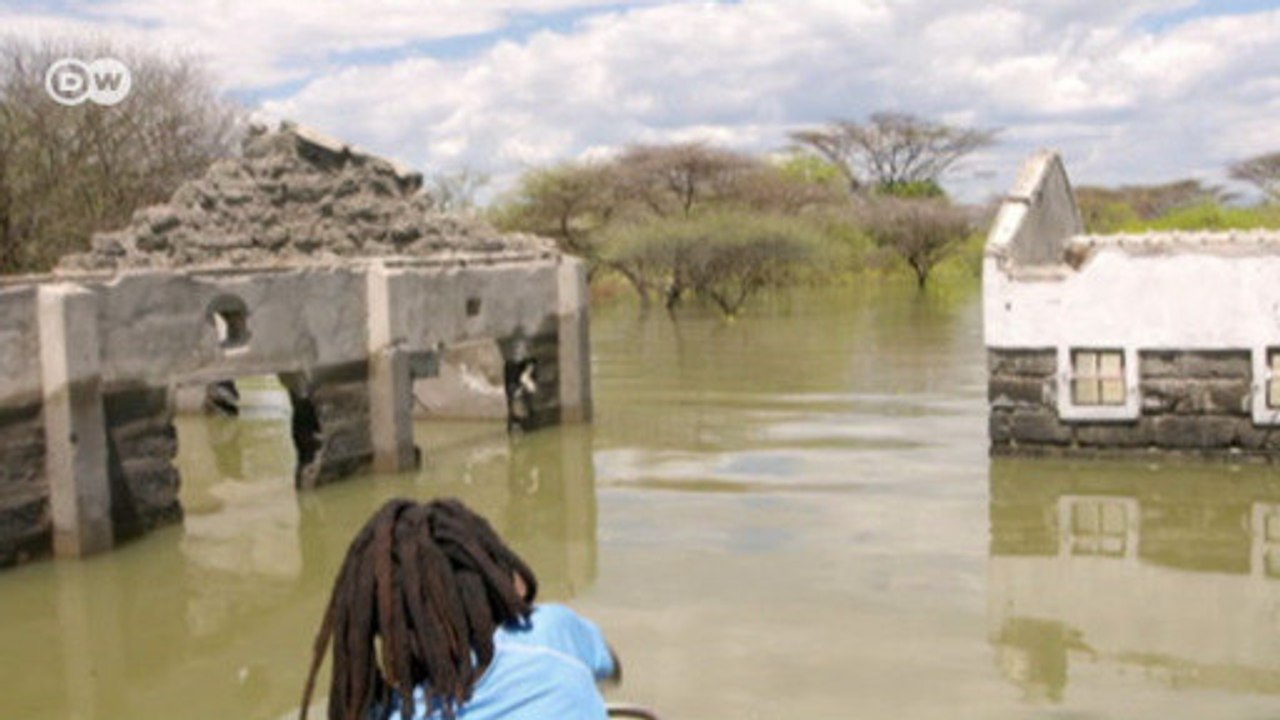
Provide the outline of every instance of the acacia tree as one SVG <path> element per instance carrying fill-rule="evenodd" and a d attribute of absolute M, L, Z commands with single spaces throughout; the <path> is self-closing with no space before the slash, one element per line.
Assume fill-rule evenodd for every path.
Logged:
<path fill-rule="evenodd" d="M 1260 155 L 1232 164 L 1229 168 L 1229 174 L 1232 178 L 1250 183 L 1260 189 L 1271 201 L 1276 202 L 1280 201 L 1280 151 Z"/>
<path fill-rule="evenodd" d="M 754 177 L 762 171 L 763 163 L 754 157 L 700 142 L 687 142 L 664 145 L 632 145 L 611 163 L 614 187 L 621 199 L 642 205 L 655 215 L 665 217 L 676 215 L 690 217 L 699 206 L 731 198 L 747 178 Z"/>
<path fill-rule="evenodd" d="M 137 208 L 165 200 L 183 181 L 201 174 L 213 159 L 232 153 L 242 112 L 217 96 L 203 67 L 190 59 L 142 53 L 104 43 L 39 43 L 11 38 L 0 42 L 0 273 L 45 271 L 64 254 L 87 249 L 91 233 L 125 224 Z M 132 91 L 120 104 L 103 108 L 89 101 L 73 107 L 61 106 L 46 95 L 44 73 L 56 59 L 67 57 L 114 57 L 124 62 L 132 74 Z"/>
<path fill-rule="evenodd" d="M 923 119 L 904 113 L 881 112 L 873 114 L 865 124 L 848 120 L 836 120 L 820 128 L 808 129 L 790 133 L 793 140 L 817 152 L 841 171 L 851 192 L 857 195 L 870 190 L 894 193 L 940 194 L 939 178 L 963 157 L 994 142 L 996 130 L 964 128 Z M 918 192 L 922 189 L 933 188 L 936 192 Z"/>
<path fill-rule="evenodd" d="M 913 199 L 883 198 L 866 209 L 862 222 L 864 228 L 875 244 L 891 250 L 905 261 L 914 273 L 918 288 L 923 291 L 933 269 L 974 230 L 974 218 L 968 209 L 953 205 L 944 199 Z"/>
<path fill-rule="evenodd" d="M 720 211 L 689 218 L 679 217 L 654 219 L 641 223 L 628 223 L 613 227 L 607 233 L 606 251 L 613 262 L 641 266 L 668 279 L 676 278 L 688 289 L 712 303 L 727 317 L 736 316 L 746 302 L 762 289 L 784 284 L 815 257 L 820 243 L 812 227 L 800 219 L 778 215 L 743 211 Z"/>

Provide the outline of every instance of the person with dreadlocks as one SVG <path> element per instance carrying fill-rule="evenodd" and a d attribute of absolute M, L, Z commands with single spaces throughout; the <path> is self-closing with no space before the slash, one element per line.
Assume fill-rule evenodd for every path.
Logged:
<path fill-rule="evenodd" d="M 453 498 L 422 504 L 407 500 L 391 500 L 376 512 L 353 539 L 338 575 L 318 634 L 302 700 L 300 720 L 305 720 L 325 651 L 332 645 L 331 685 L 328 702 L 328 720 L 488 720 L 492 718 L 520 718 L 526 720 L 600 720 L 607 715 L 596 681 L 620 678 L 620 665 L 596 626 L 564 606 L 534 603 L 538 585 L 534 573 L 501 539 L 486 520 Z"/>

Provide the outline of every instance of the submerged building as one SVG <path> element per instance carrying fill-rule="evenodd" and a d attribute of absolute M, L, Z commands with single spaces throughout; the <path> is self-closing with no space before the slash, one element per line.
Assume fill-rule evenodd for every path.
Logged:
<path fill-rule="evenodd" d="M 235 399 L 234 382 L 244 377 L 275 376 L 288 392 L 297 489 L 311 489 L 369 469 L 385 473 L 412 472 L 421 460 L 414 436 L 414 408 L 426 398 L 447 397 L 452 416 L 468 413 L 478 396 L 490 416 L 494 394 L 512 430 L 589 421 L 591 406 L 585 265 L 539 237 L 503 234 L 475 220 L 434 212 L 420 175 L 305 128 L 287 125 L 272 133 L 260 128 L 249 134 L 239 157 L 223 159 L 177 190 L 168 203 L 138 210 L 126 228 L 94 236 L 89 252 L 64 258 L 53 275 L 0 278 L 0 567 L 42 555 L 83 556 L 182 520 L 174 407 L 184 385 L 225 387 L 224 403 Z"/>
<path fill-rule="evenodd" d="M 1029 159 L 999 213 L 988 238 L 984 260 L 984 324 L 989 367 L 990 436 L 993 454 L 1094 454 L 1153 450 L 1231 456 L 1280 457 L 1280 231 L 1166 232 L 1111 235 L 1086 234 L 1063 163 L 1056 153 L 1042 152 Z"/>

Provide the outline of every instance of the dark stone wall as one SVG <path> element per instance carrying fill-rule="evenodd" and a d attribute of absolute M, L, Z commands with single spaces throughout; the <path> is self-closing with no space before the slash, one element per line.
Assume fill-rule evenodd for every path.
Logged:
<path fill-rule="evenodd" d="M 293 408 L 292 433 L 298 457 L 295 481 L 297 488 L 313 488 L 342 479 L 370 466 L 373 459 L 373 442 L 370 425 L 369 367 L 366 361 L 314 371 L 309 378 L 298 375 L 282 375 L 281 380 L 288 390 Z"/>
<path fill-rule="evenodd" d="M 12 565 L 34 556 L 47 554 L 51 547 L 51 522 L 48 484 L 44 476 L 45 446 L 42 407 L 38 403 L 0 410 L 0 487 L 0 567 Z"/>
<path fill-rule="evenodd" d="M 183 514 L 179 499 L 180 477 L 174 462 L 177 452 L 177 436 L 167 390 L 163 388 L 138 388 L 105 393 L 103 403 L 107 430 L 108 462 L 113 530 L 117 542 L 140 536 L 159 527 L 181 521 Z"/>
<path fill-rule="evenodd" d="M 110 485 L 113 534 L 118 543 L 181 520 L 182 512 L 178 497 L 180 478 L 173 461 L 177 452 L 177 439 L 166 389 L 140 388 L 105 393 L 102 403 L 107 424 L 108 476 Z M 31 405 L 0 412 L 0 495 L 0 568 L 51 552 L 52 532 L 48 483 L 44 473 L 46 446 L 41 405 Z"/>
<path fill-rule="evenodd" d="M 1054 349 L 1032 350 L 988 350 L 989 377 L 990 433 L 993 455 L 1075 455 L 1160 450 L 1200 455 L 1225 455 L 1263 459 L 1280 456 L 1280 430 L 1253 425 L 1250 412 L 1251 368 L 1249 351 L 1145 351 L 1139 352 L 1140 418 L 1125 422 L 1060 422 L 1056 408 L 1056 354 Z"/>

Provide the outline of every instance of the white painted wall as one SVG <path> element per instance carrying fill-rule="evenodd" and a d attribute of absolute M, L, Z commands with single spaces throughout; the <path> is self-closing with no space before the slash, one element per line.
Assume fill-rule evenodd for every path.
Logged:
<path fill-rule="evenodd" d="M 1265 407 L 1266 350 L 1280 345 L 1280 241 L 1260 243 L 1212 242 L 1200 247 L 1173 246 L 1163 249 L 1148 243 L 1140 251 L 1099 242 L 1079 269 L 1066 264 L 1060 259 L 1019 264 L 1017 258 L 1044 255 L 1024 245 L 1063 248 L 1069 238 L 1058 237 L 1070 227 L 1065 223 L 1044 223 L 1038 216 L 1047 212 L 1063 218 L 1075 214 L 1074 200 L 1055 154 L 1033 156 L 1022 176 L 1040 179 L 1039 191 L 1011 197 L 990 234 L 984 264 L 984 330 L 989 349 L 1057 349 L 1059 358 L 1059 414 L 1065 420 L 1119 420 L 1136 418 L 1140 412 L 1136 354 L 1141 350 L 1251 350 L 1254 357 L 1254 421 L 1261 423 L 1280 423 L 1280 413 Z M 1074 407 L 1066 390 L 1070 370 L 1069 351 L 1074 348 L 1124 349 L 1129 396 L 1123 407 Z M 1046 228 L 1036 233 L 1026 232 L 1033 227 Z"/>
<path fill-rule="evenodd" d="M 1133 256 L 1118 248 L 1099 249 L 1079 271 L 1067 271 L 1061 280 L 1018 280 L 998 268 L 996 259 L 986 258 L 984 272 L 984 314 L 987 345 L 994 348 L 1043 348 L 1064 345 L 1088 347 L 1140 347 L 1144 349 L 1242 349 L 1280 343 L 1280 255 L 1231 256 L 1227 257 L 1185 252 L 1167 255 Z"/>

